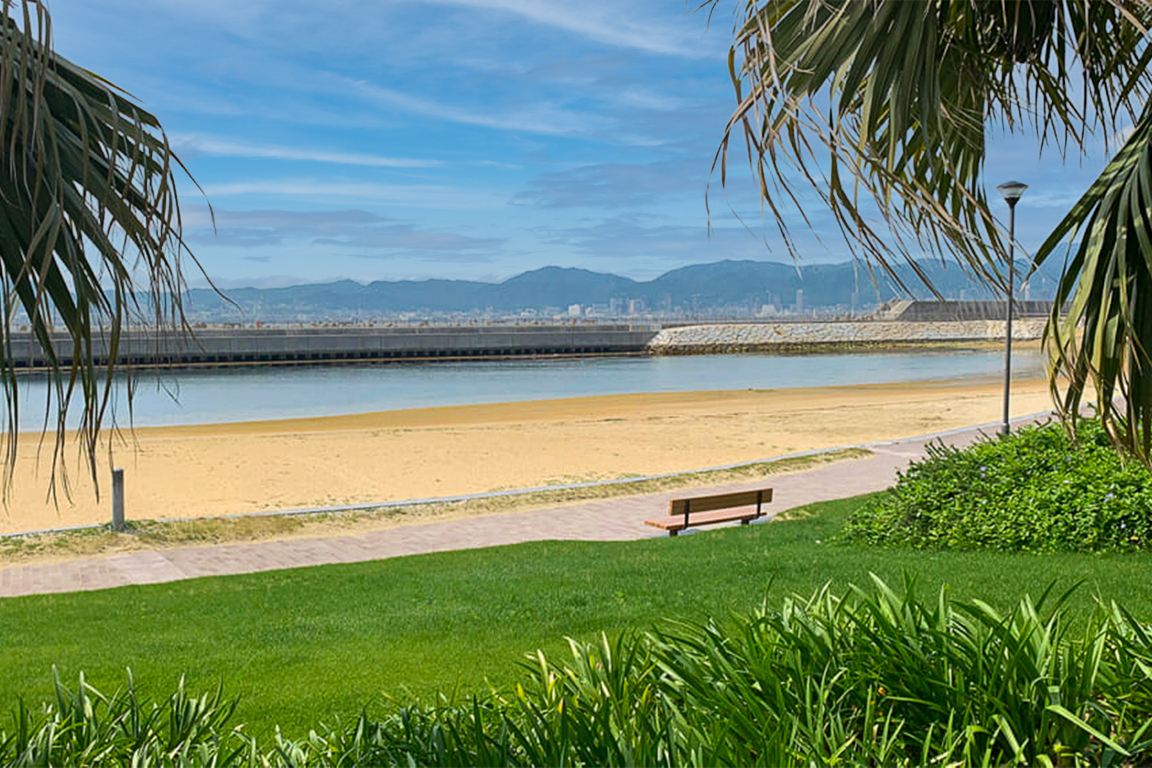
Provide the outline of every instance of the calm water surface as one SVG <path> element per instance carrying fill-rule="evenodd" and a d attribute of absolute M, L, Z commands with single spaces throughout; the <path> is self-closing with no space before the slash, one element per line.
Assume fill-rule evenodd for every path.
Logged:
<path fill-rule="evenodd" d="M 769 389 L 902 382 L 938 379 L 987 378 L 1002 375 L 1003 357 L 999 352 L 950 350 L 788 356 L 732 355 L 408 363 L 326 367 L 274 367 L 175 371 L 141 376 L 133 405 L 133 423 L 138 426 L 178 425 L 349 414 L 420 407 L 473 404 L 615 394 L 706 390 Z M 47 389 L 44 377 L 28 376 L 21 386 L 21 430 L 40 429 Z M 1041 374 L 1041 354 L 1025 349 L 1014 354 L 1014 372 L 1021 377 Z M 128 423 L 127 402 L 121 385 L 116 406 L 117 422 Z"/>

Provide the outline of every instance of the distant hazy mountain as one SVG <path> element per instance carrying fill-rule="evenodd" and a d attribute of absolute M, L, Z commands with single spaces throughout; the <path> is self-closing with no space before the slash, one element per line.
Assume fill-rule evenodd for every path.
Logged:
<path fill-rule="evenodd" d="M 860 306 L 908 296 L 891 277 L 879 272 L 872 276 L 864 265 L 848 263 L 796 266 L 771 262 L 725 261 L 678 268 L 646 283 L 615 275 L 571 268 L 549 267 L 526 272 L 500 283 L 442 280 L 375 282 L 365 285 L 348 280 L 324 284 L 309 284 L 271 289 L 242 288 L 225 292 L 250 317 L 317 317 L 356 314 L 463 312 L 511 312 L 565 308 L 571 305 L 608 305 L 614 301 L 642 300 L 649 309 L 691 309 L 695 311 L 772 304 L 779 308 L 795 305 L 798 289 L 803 291 L 803 307 Z M 996 296 L 957 266 L 925 261 L 920 265 L 940 293 L 951 299 L 987 299 Z M 195 315 L 237 313 L 211 290 L 195 289 L 187 294 L 188 309 Z M 1031 277 L 1029 298 L 1051 299 L 1057 272 L 1047 268 Z M 908 265 L 897 271 L 915 298 L 933 298 Z"/>

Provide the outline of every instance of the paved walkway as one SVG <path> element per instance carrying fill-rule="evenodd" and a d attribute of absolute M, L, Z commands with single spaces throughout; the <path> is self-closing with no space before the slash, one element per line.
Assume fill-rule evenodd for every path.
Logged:
<path fill-rule="evenodd" d="M 0 567 L 0 597 L 87 590 L 336 563 L 359 562 L 412 554 L 492 546 L 538 540 L 631 540 L 666 534 L 644 524 L 645 519 L 666 514 L 669 499 L 689 493 L 683 489 L 647 495 L 612 498 L 526 512 L 500 514 L 413 525 L 347 535 L 167 549 Z M 876 452 L 871 458 L 832 464 L 760 480 L 691 490 L 692 494 L 733 491 L 770 484 L 774 489 L 773 511 L 885 489 L 912 459 L 923 456 L 928 437 L 865 446 Z M 965 445 L 977 437 L 980 427 L 943 435 L 944 443 Z"/>

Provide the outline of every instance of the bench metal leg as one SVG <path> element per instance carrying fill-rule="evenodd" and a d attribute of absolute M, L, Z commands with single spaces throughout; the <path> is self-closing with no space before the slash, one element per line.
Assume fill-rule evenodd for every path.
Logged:
<path fill-rule="evenodd" d="M 669 532 L 669 536 L 674 537 L 678 535 L 678 530 L 672 528 Z"/>
<path fill-rule="evenodd" d="M 750 520 L 746 518 L 740 520 L 741 524 L 742 525 L 748 525 L 750 524 Z"/>

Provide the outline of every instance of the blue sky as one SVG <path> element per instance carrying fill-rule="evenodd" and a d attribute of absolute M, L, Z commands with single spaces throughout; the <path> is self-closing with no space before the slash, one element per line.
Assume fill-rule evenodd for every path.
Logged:
<path fill-rule="evenodd" d="M 573 266 L 649 279 L 678 266 L 724 259 L 791 260 L 769 224 L 761 220 L 753 186 L 740 172 L 730 179 L 727 195 L 713 182 L 711 235 L 704 200 L 710 165 L 735 99 L 725 63 L 734 20 L 725 4 L 711 19 L 680 0 L 440 0 L 101 0 L 52 0 L 54 36 L 57 52 L 121 85 L 156 113 L 216 212 L 217 232 L 210 229 L 204 196 L 189 182 L 181 190 L 186 235 L 205 270 L 220 287 L 271 286 L 349 278 L 361 281 L 437 278 L 499 280 L 545 265 Z M 1099 159 L 1064 168 L 1055 152 L 1040 160 L 1029 138 L 996 141 L 989 152 L 990 185 L 1015 177 L 1033 186 L 1018 210 L 1018 230 L 1025 247 L 1035 245 L 1099 171 Z M 849 256 L 826 216 L 815 215 L 812 233 L 797 227 L 798 243 L 807 262 L 844 261 Z"/>

